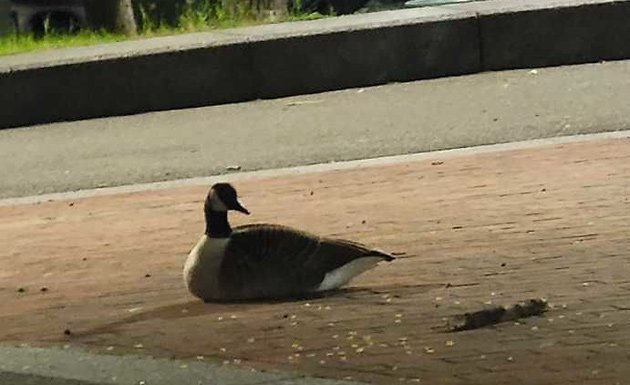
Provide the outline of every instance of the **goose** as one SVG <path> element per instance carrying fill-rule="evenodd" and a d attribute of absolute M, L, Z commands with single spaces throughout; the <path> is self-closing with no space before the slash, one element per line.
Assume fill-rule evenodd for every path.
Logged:
<path fill-rule="evenodd" d="M 206 302 L 213 301 L 262 299 L 302 297 L 336 289 L 346 284 L 354 277 L 374 267 L 380 262 L 395 260 L 393 256 L 382 251 L 369 248 L 362 244 L 346 240 L 321 237 L 304 231 L 281 225 L 263 223 L 239 226 L 232 229 L 228 220 L 228 211 L 235 211 L 248 215 L 249 211 L 239 202 L 236 190 L 229 183 L 216 183 L 209 189 L 204 206 L 206 228 L 204 233 L 187 257 L 183 272 L 185 284 L 190 293 Z"/>

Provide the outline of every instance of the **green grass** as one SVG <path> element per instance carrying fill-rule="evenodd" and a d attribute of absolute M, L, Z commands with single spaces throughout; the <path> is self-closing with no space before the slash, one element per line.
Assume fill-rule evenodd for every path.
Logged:
<path fill-rule="evenodd" d="M 323 18 L 323 15 L 316 13 L 309 14 L 297 12 L 292 12 L 278 17 L 274 20 L 253 15 L 250 11 L 240 5 L 229 11 L 221 7 L 220 3 L 214 0 L 197 0 L 196 2 L 188 4 L 182 11 L 178 19 L 177 27 L 165 27 L 142 15 L 143 32 L 146 34 L 160 34 L 177 32 L 182 33 L 195 32 L 238 27 L 282 22 L 293 21 L 313 20 Z"/>
<path fill-rule="evenodd" d="M 86 31 L 73 35 L 62 35 L 48 34 L 41 38 L 36 38 L 30 35 L 18 35 L 14 34 L 0 37 L 0 55 L 7 55 L 32 51 L 53 49 L 65 47 L 78 46 L 84 46 L 126 40 L 127 38 L 122 35 L 116 35 L 104 33 Z"/>
<path fill-rule="evenodd" d="M 195 32 L 208 31 L 219 29 L 281 22 L 319 19 L 325 16 L 318 14 L 308 14 L 292 12 L 272 20 L 257 17 L 241 7 L 229 12 L 222 8 L 217 1 L 209 0 L 201 0 L 187 5 L 182 11 L 177 20 L 177 26 L 167 26 L 159 20 L 152 20 L 148 13 L 141 9 L 139 17 L 141 26 L 137 37 L 130 38 L 126 36 L 87 30 L 71 35 L 49 33 L 40 38 L 29 35 L 12 34 L 5 36 L 0 36 L 0 56 L 26 52 L 48 50 L 66 47 L 85 46 L 135 39 Z"/>

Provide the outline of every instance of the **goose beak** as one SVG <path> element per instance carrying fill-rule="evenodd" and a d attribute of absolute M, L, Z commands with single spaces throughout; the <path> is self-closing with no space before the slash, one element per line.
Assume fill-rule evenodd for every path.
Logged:
<path fill-rule="evenodd" d="M 240 204 L 240 202 L 236 201 L 234 206 L 232 209 L 236 211 L 238 211 L 244 214 L 249 215 L 250 213 L 247 209 Z"/>

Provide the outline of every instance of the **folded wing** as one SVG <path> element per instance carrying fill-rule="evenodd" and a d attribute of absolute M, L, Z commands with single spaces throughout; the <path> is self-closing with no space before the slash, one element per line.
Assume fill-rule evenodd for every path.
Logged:
<path fill-rule="evenodd" d="M 386 261 L 394 258 L 380 251 L 370 249 L 358 243 L 342 240 L 321 238 L 312 234 L 287 227 L 276 225 L 261 224 L 244 226 L 236 228 L 230 238 L 220 270 L 219 283 L 222 292 L 236 298 L 250 298 L 277 297 L 298 295 L 317 290 L 327 274 L 362 257 L 379 257 Z"/>

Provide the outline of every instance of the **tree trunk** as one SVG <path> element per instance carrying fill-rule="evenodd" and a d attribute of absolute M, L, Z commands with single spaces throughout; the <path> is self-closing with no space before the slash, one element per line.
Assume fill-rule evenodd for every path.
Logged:
<path fill-rule="evenodd" d="M 121 33 L 130 36 L 137 35 L 137 29 L 131 0 L 90 0 L 87 4 L 88 18 L 93 28 L 100 29 L 104 29 L 109 32 L 116 33 Z"/>

